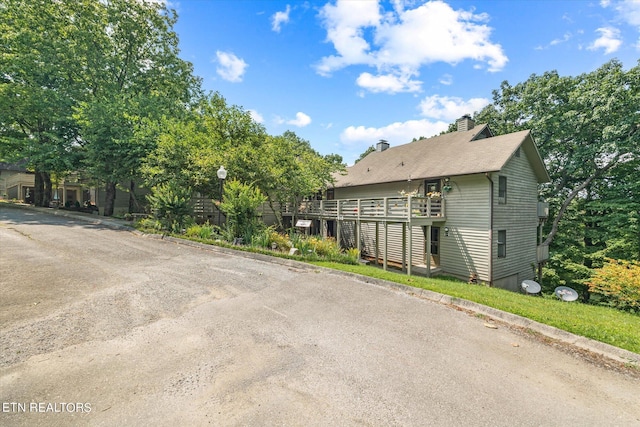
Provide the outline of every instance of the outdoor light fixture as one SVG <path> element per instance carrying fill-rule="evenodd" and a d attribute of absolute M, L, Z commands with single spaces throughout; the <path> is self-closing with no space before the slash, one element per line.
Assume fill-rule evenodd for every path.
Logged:
<path fill-rule="evenodd" d="M 226 179 L 227 175 L 227 170 L 221 165 L 217 172 L 217 177 L 219 178 L 220 182 L 220 205 L 222 202 L 222 198 L 223 182 Z M 221 211 L 220 206 L 219 204 L 218 209 L 218 225 L 220 228 L 221 222 Z"/>
<path fill-rule="evenodd" d="M 444 229 L 445 233 L 445 237 L 448 237 L 449 235 L 449 231 L 450 231 L 449 227 L 445 227 Z"/>

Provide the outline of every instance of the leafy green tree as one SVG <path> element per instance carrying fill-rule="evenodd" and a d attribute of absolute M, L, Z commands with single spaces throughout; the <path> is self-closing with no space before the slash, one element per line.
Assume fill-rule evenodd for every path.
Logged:
<path fill-rule="evenodd" d="M 376 149 L 374 145 L 371 145 L 362 153 L 360 155 L 355 161 L 354 163 L 357 163 L 363 159 L 369 154 L 376 151 Z"/>
<path fill-rule="evenodd" d="M 620 62 L 613 60 L 592 72 L 573 77 L 561 76 L 555 71 L 532 76 L 526 81 L 513 86 L 505 81 L 494 94 L 494 102 L 476 115 L 475 121 L 488 123 L 496 133 L 502 134 L 530 128 L 553 181 L 541 189 L 541 195 L 550 202 L 550 222 L 544 244 L 552 244 L 552 254 L 545 276 L 555 284 L 569 284 L 583 290 L 587 299 L 588 293 L 583 281 L 590 276 L 590 269 L 601 266 L 604 258 L 611 255 L 624 259 L 637 259 L 640 236 L 638 232 L 639 201 L 637 178 L 640 167 L 640 71 L 640 64 L 625 71 Z"/>
<path fill-rule="evenodd" d="M 264 224 L 261 220 L 258 208 L 264 204 L 266 198 L 259 189 L 251 185 L 245 184 L 237 180 L 230 180 L 225 186 L 223 200 L 220 207 L 226 218 L 226 224 L 230 238 L 241 238 L 246 242 L 251 242 L 253 236 L 264 228 Z"/>
<path fill-rule="evenodd" d="M 267 168 L 264 161 L 264 146 L 267 135 L 263 127 L 252 119 L 250 113 L 237 106 L 230 106 L 218 92 L 202 98 L 199 103 L 182 118 L 172 118 L 163 120 L 157 140 L 157 145 L 147 157 L 142 168 L 148 185 L 153 185 L 170 180 L 176 180 L 189 186 L 196 192 L 220 200 L 217 170 L 222 164 L 229 172 L 229 177 L 246 182 L 260 182 L 265 180 Z"/>
<path fill-rule="evenodd" d="M 637 164 L 640 150 L 640 113 L 637 108 L 640 103 L 640 64 L 626 72 L 619 61 L 612 60 L 593 72 L 574 77 L 562 77 L 555 71 L 532 76 L 525 82 L 512 86 L 506 81 L 502 83 L 500 90 L 494 92 L 494 102 L 476 116 L 477 122 L 488 122 L 498 134 L 507 133 L 524 129 L 532 129 L 538 146 L 553 180 L 552 185 L 546 187 L 543 193 L 553 204 L 555 214 L 545 244 L 551 243 L 558 231 L 559 224 L 572 201 L 594 183 L 629 168 L 627 164 Z"/>
<path fill-rule="evenodd" d="M 0 45 L 2 49 L 0 57 L 0 156 L 10 161 L 27 159 L 29 167 L 35 171 L 35 204 L 48 207 L 52 192 L 51 173 L 62 175 L 78 166 L 79 142 L 77 126 L 72 117 L 74 104 L 84 95 L 86 88 L 77 76 L 84 63 L 75 56 L 74 41 L 78 39 L 81 29 L 73 24 L 83 17 L 82 5 L 93 6 L 91 1 L 66 2 L 11 0 L 0 0 Z"/>
<path fill-rule="evenodd" d="M 268 138 L 262 158 L 265 178 L 258 182 L 259 186 L 268 197 L 271 210 L 275 213 L 279 228 L 284 229 L 283 216 L 285 209 L 293 207 L 293 221 L 295 224 L 295 207 L 306 197 L 312 197 L 324 191 L 334 180 L 333 174 L 343 171 L 345 167 L 340 156 L 332 155 L 322 156 L 312 148 L 309 142 L 299 137 L 294 132 L 288 131 L 282 135 Z"/>
<path fill-rule="evenodd" d="M 106 203 L 104 211 L 107 216 L 113 213 L 117 182 L 130 181 L 138 177 L 142 162 L 153 148 L 154 140 L 145 128 L 151 122 L 160 120 L 164 115 L 180 113 L 180 109 L 199 93 L 199 80 L 193 76 L 191 64 L 179 58 L 178 38 L 172 27 L 177 19 L 176 13 L 159 2 L 133 2 L 126 0 L 111 0 L 101 3 L 95 14 L 88 19 L 87 27 L 93 40 L 93 48 L 86 51 L 88 75 L 87 80 L 91 88 L 90 97 L 78 106 L 75 117 L 82 126 L 82 132 L 86 153 L 85 165 L 94 177 L 106 182 Z"/>

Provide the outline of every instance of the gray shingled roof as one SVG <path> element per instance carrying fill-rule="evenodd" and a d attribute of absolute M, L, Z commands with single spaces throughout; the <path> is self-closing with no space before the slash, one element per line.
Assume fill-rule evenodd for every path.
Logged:
<path fill-rule="evenodd" d="M 336 177 L 335 187 L 347 187 L 380 183 L 402 181 L 409 179 L 428 179 L 500 171 L 518 148 L 522 147 L 530 161 L 540 183 L 549 181 L 548 174 L 528 130 L 489 138 L 475 139 L 480 133 L 487 133 L 488 129 L 486 125 L 476 125 L 472 130 L 449 133 L 390 148 L 381 152 L 373 152 L 354 165 L 347 168 L 347 174 Z"/>

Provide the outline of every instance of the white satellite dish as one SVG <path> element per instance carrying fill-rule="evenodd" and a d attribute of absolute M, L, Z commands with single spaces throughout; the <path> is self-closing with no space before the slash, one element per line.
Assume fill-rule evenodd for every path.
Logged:
<path fill-rule="evenodd" d="M 524 280 L 521 284 L 522 289 L 528 294 L 535 294 L 540 292 L 541 288 L 540 284 L 532 280 Z"/>
<path fill-rule="evenodd" d="M 573 301 L 577 300 L 579 295 L 578 294 L 575 290 L 569 287 L 564 286 L 560 286 L 555 288 L 554 292 L 557 297 L 563 301 Z"/>

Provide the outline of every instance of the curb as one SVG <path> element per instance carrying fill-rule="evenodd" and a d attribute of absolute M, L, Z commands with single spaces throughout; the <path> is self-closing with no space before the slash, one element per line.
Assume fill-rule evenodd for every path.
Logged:
<path fill-rule="evenodd" d="M 636 353 L 585 337 L 574 334 L 527 318 L 463 299 L 442 294 L 432 291 L 353 273 L 341 271 L 289 259 L 275 257 L 263 254 L 243 251 L 156 234 L 143 233 L 128 225 L 111 220 L 100 219 L 68 212 L 28 206 L 19 206 L 6 204 L 7 207 L 30 210 L 68 217 L 121 230 L 126 230 L 140 236 L 149 238 L 221 253 L 307 270 L 322 271 L 328 274 L 352 278 L 364 283 L 382 287 L 412 296 L 479 314 L 485 315 L 519 328 L 532 331 L 551 339 L 574 346 L 585 351 L 607 358 L 625 365 L 640 367 L 640 354 Z"/>

